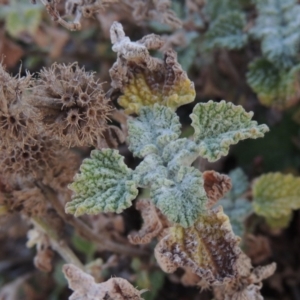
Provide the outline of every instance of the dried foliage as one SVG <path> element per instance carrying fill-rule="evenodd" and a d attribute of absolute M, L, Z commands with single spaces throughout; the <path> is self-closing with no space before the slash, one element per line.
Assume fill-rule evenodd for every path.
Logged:
<path fill-rule="evenodd" d="M 4 69 L 2 63 L 0 63 L 0 136 L 1 145 L 6 145 L 6 147 L 12 147 L 17 141 L 21 148 L 28 139 L 33 138 L 37 131 L 33 123 L 36 116 L 35 110 L 30 107 L 28 103 L 28 95 L 27 95 L 30 84 L 31 75 L 27 74 L 25 77 L 21 77 L 20 74 L 13 77 L 8 74 Z"/>
<path fill-rule="evenodd" d="M 135 289 L 127 280 L 120 278 L 112 278 L 102 283 L 97 284 L 92 276 L 85 273 L 74 265 L 69 264 L 63 266 L 63 272 L 68 281 L 70 287 L 74 292 L 69 299 L 72 300 L 93 300 L 97 299 L 102 300 L 110 299 L 119 300 L 142 300 L 141 296 L 142 290 L 141 292 Z"/>
<path fill-rule="evenodd" d="M 219 207 L 209 211 L 205 214 L 200 215 L 194 226 L 185 229 L 180 226 L 171 227 L 168 234 L 157 244 L 155 251 L 155 255 L 158 262 L 161 267 L 165 272 L 170 273 L 174 272 L 179 267 L 189 267 L 207 286 L 222 283 L 228 279 L 237 276 L 237 261 L 242 251 L 238 246 L 239 240 L 232 232 L 228 217 L 224 214 L 222 208 Z"/>
<path fill-rule="evenodd" d="M 107 122 L 111 108 L 108 104 L 108 99 L 106 99 L 102 88 L 102 84 L 95 80 L 93 73 L 86 72 L 84 68 L 80 68 L 77 63 L 67 65 L 53 64 L 50 69 L 43 69 L 39 74 L 39 78 L 33 87 L 32 103 L 39 111 L 42 123 L 48 135 L 57 138 L 62 145 L 69 147 L 74 146 L 93 145 L 96 147 L 100 144 L 104 134 L 108 126 Z"/>
<path fill-rule="evenodd" d="M 145 0 L 147 1 L 134 0 L 132 1 L 130 0 L 123 1 L 133 9 L 132 15 L 135 20 L 139 22 L 146 20 L 155 20 L 161 23 L 169 25 L 172 29 L 176 29 L 182 27 L 182 22 L 170 8 L 171 4 L 171 0 Z"/>
<path fill-rule="evenodd" d="M 204 184 L 204 188 L 208 198 L 209 199 L 208 204 L 208 208 L 214 206 L 217 202 L 219 200 L 230 190 L 232 186 L 230 177 L 218 173 L 214 171 L 205 171 L 203 174 Z"/>
<path fill-rule="evenodd" d="M 150 200 L 143 199 L 136 202 L 136 209 L 140 211 L 144 222 L 142 228 L 137 232 L 132 232 L 128 237 L 130 243 L 135 244 L 146 244 L 150 243 L 153 238 L 158 237 L 162 237 L 164 229 L 170 226 L 170 224 L 164 216 L 155 206 Z"/>
<path fill-rule="evenodd" d="M 129 37 L 125 36 L 121 23 L 114 22 L 110 30 L 113 51 L 118 52 L 118 57 L 116 62 L 110 70 L 113 88 L 122 90 L 123 94 L 118 100 L 120 105 L 125 108 L 125 112 L 129 114 L 134 113 L 138 114 L 141 107 L 159 103 L 175 109 L 180 106 L 193 101 L 195 96 L 194 84 L 188 79 L 187 75 L 182 69 L 177 60 L 177 56 L 175 52 L 171 50 L 166 51 L 163 61 L 151 56 L 148 50 L 157 49 L 162 48 L 164 41 L 158 36 L 153 34 L 145 36 L 140 40 L 136 42 L 131 42 Z"/>
<path fill-rule="evenodd" d="M 242 253 L 239 258 L 237 264 L 238 271 L 238 275 L 234 278 L 227 281 L 225 285 L 218 286 L 214 288 L 214 292 L 216 300 L 261 300 L 265 299 L 260 295 L 260 290 L 262 286 L 262 280 L 263 280 L 271 276 L 275 271 L 276 267 L 275 263 L 262 267 L 257 267 L 253 269 L 250 260 L 246 255 Z"/>
<path fill-rule="evenodd" d="M 29 230 L 27 235 L 28 237 L 27 247 L 32 247 L 36 245 L 37 251 L 37 253 L 34 259 L 34 265 L 39 269 L 42 271 L 46 272 L 50 272 L 52 269 L 52 261 L 54 254 L 54 253 L 51 248 L 50 242 L 48 236 L 44 233 L 40 231 L 36 228 Z"/>

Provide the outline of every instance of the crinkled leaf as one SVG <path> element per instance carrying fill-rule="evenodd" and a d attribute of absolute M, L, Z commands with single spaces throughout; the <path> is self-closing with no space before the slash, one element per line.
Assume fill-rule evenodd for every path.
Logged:
<path fill-rule="evenodd" d="M 222 283 L 227 278 L 231 278 L 237 275 L 237 261 L 241 252 L 238 246 L 239 239 L 233 234 L 228 217 L 223 212 L 222 207 L 218 207 L 200 215 L 193 227 L 187 228 L 183 228 L 179 225 L 170 228 L 169 233 L 156 245 L 155 254 L 158 262 L 164 271 L 170 273 L 175 271 L 178 267 L 189 268 L 202 279 L 208 282 L 208 284 Z"/>
<path fill-rule="evenodd" d="M 136 184 L 132 179 L 132 170 L 127 167 L 124 162 L 124 158 L 115 150 L 109 149 L 105 149 L 101 151 L 97 150 L 92 151 L 91 158 L 84 160 L 80 168 L 81 173 L 76 175 L 74 183 L 69 186 L 75 193 L 73 200 L 66 205 L 66 212 L 74 214 L 76 217 L 85 213 L 92 214 L 96 214 L 100 212 L 114 212 L 119 213 L 130 206 L 131 206 L 131 201 L 136 198 L 138 192 Z"/>
<path fill-rule="evenodd" d="M 236 106 L 231 103 L 227 103 L 223 100 L 218 103 L 211 101 L 204 103 L 200 103 L 195 106 L 192 115 L 191 113 L 192 125 L 195 131 L 194 135 L 195 141 L 199 146 L 199 154 L 210 161 L 216 161 L 222 156 L 227 155 L 229 150 L 230 145 L 235 144 L 244 139 L 263 137 L 265 132 L 269 130 L 266 125 L 257 125 L 257 122 L 251 120 L 253 113 L 245 111 L 242 106 Z"/>
<path fill-rule="evenodd" d="M 205 44 L 206 48 L 210 49 L 217 48 L 225 48 L 230 50 L 235 49 L 240 49 L 246 44 L 247 40 L 247 34 L 243 30 L 246 24 L 245 15 L 241 11 L 235 10 L 226 13 L 222 13 L 216 20 L 211 23 L 208 30 L 205 35 Z"/>
<path fill-rule="evenodd" d="M 146 156 L 144 160 L 138 165 L 134 171 L 134 175 L 133 177 L 140 187 L 148 187 L 155 182 L 160 182 L 165 179 L 168 175 L 168 170 L 163 164 L 161 157 L 155 154 L 151 154 Z"/>
<path fill-rule="evenodd" d="M 254 209 L 257 214 L 266 217 L 267 223 L 269 219 L 274 228 L 274 220 L 282 218 L 288 218 L 292 213 L 292 209 L 300 209 L 300 178 L 289 175 L 278 173 L 270 173 L 261 176 L 254 182 L 252 192 L 253 190 L 253 205 Z"/>
<path fill-rule="evenodd" d="M 205 191 L 203 187 L 203 179 L 200 171 L 192 167 L 179 167 L 171 180 L 166 178 L 159 181 L 155 181 L 151 186 L 150 194 L 153 202 L 168 219 L 170 221 L 181 224 L 184 227 L 192 226 L 200 214 L 204 212 L 207 199 Z"/>
<path fill-rule="evenodd" d="M 168 168 L 172 169 L 173 168 L 179 165 L 183 165 L 190 166 L 195 160 L 198 156 L 198 148 L 194 141 L 184 138 L 182 138 L 171 142 L 165 147 L 163 152 L 162 155 L 163 161 L 167 164 Z"/>
<path fill-rule="evenodd" d="M 258 10 L 259 14 L 254 26 L 251 31 L 252 35 L 257 38 L 262 40 L 262 52 L 265 57 L 279 68 L 289 68 L 293 66 L 297 58 L 300 42 L 300 33 L 299 29 L 300 25 L 300 6 L 296 0 L 287 0 L 283 1 L 273 0 L 255 0 L 256 6 Z"/>
<path fill-rule="evenodd" d="M 249 70 L 247 74 L 247 80 L 252 89 L 256 92 L 261 103 L 267 106 L 274 105 L 280 106 L 282 107 L 286 106 L 289 102 L 293 102 L 294 99 L 298 99 L 299 91 L 299 86 L 300 64 L 296 65 L 287 71 L 282 69 L 277 68 L 275 65 L 263 58 L 260 58 L 253 61 L 249 66 Z"/>
<path fill-rule="evenodd" d="M 152 153 L 157 154 L 168 144 L 178 138 L 181 132 L 181 125 L 178 116 L 171 109 L 160 105 L 156 104 L 152 107 L 143 107 L 140 111 L 140 116 L 134 119 L 128 121 L 128 125 L 129 135 L 128 139 L 129 143 L 129 148 L 135 156 L 142 157 Z"/>

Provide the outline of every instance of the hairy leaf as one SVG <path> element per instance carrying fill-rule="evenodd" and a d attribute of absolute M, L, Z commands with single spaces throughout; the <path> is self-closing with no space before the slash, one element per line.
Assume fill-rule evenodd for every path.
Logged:
<path fill-rule="evenodd" d="M 75 193 L 73 200 L 66 205 L 66 212 L 74 214 L 76 217 L 85 213 L 92 214 L 96 214 L 100 212 L 115 212 L 119 213 L 130 206 L 131 206 L 131 201 L 137 196 L 138 192 L 136 184 L 132 179 L 132 170 L 127 167 L 124 162 L 124 158 L 115 150 L 109 149 L 105 149 L 101 151 L 97 150 L 92 151 L 91 158 L 84 160 L 80 168 L 81 173 L 76 175 L 74 183 L 69 186 Z"/>
<path fill-rule="evenodd" d="M 231 103 L 227 103 L 223 100 L 218 103 L 211 101 L 204 103 L 200 103 L 195 106 L 192 115 L 191 113 L 192 125 L 195 131 L 194 135 L 195 141 L 199 146 L 199 154 L 210 161 L 216 161 L 222 156 L 227 155 L 229 150 L 230 145 L 235 144 L 244 139 L 263 137 L 265 132 L 269 130 L 266 125 L 257 125 L 257 122 L 251 120 L 253 113 L 251 112 L 247 112 L 240 106 L 236 106 Z"/>
<path fill-rule="evenodd" d="M 178 139 L 181 132 L 181 125 L 178 116 L 169 108 L 156 104 L 152 107 L 143 107 L 140 111 L 140 116 L 134 119 L 128 121 L 128 125 L 129 135 L 128 139 L 129 143 L 129 148 L 135 156 L 144 157 L 152 153 L 156 154 L 160 153 L 165 146 L 172 141 Z"/>
<path fill-rule="evenodd" d="M 200 171 L 192 167 L 185 167 L 181 167 L 175 172 L 173 177 L 165 178 L 153 182 L 150 191 L 151 198 L 154 203 L 160 210 L 170 221 L 181 224 L 184 227 L 192 226 L 200 214 L 204 212 L 207 198 L 203 185 L 203 179 Z"/>
<path fill-rule="evenodd" d="M 286 106 L 295 99 L 297 99 L 299 94 L 299 86 L 300 64 L 296 65 L 288 71 L 276 68 L 277 67 L 265 59 L 261 58 L 253 61 L 249 66 L 249 70 L 247 74 L 247 80 L 252 89 L 256 92 L 261 103 L 267 106 L 274 105 L 282 107 Z"/>
<path fill-rule="evenodd" d="M 185 229 L 180 226 L 171 227 L 168 234 L 157 244 L 155 251 L 155 255 L 158 262 L 163 270 L 168 273 L 174 272 L 178 267 L 189 268 L 203 280 L 209 284 L 222 283 L 226 278 L 228 279 L 237 275 L 237 261 L 241 252 L 238 246 L 239 239 L 233 234 L 228 217 L 223 212 L 222 207 L 218 207 L 203 214 L 198 218 L 194 226 Z"/>
<path fill-rule="evenodd" d="M 246 20 L 244 14 L 241 12 L 236 10 L 234 11 L 230 11 L 226 13 L 221 14 L 216 20 L 211 23 L 207 32 L 205 36 L 205 44 L 206 48 L 210 49 L 217 48 L 225 48 L 230 50 L 235 49 L 240 49 L 246 44 L 247 40 L 247 34 L 243 30 L 246 24 Z"/>
<path fill-rule="evenodd" d="M 264 56 L 271 62 L 279 68 L 289 68 L 293 66 L 297 57 L 300 43 L 300 34 L 299 30 L 300 22 L 300 6 L 296 0 L 287 0 L 283 1 L 273 0 L 255 0 L 259 15 L 254 26 L 251 31 L 254 37 L 262 40 L 262 51 Z"/>
<path fill-rule="evenodd" d="M 289 175 L 278 173 L 269 173 L 259 177 L 253 184 L 253 205 L 254 209 L 257 214 L 265 217 L 267 222 L 269 221 L 273 228 L 282 226 L 281 219 L 283 218 L 288 219 L 291 214 L 293 209 L 300 209 L 300 178 Z M 276 226 L 276 218 L 278 221 L 278 226 Z M 283 222 L 285 226 L 287 222 Z"/>

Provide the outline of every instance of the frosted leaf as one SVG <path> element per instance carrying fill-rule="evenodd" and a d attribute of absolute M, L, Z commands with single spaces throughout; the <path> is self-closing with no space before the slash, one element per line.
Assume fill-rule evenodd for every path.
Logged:
<path fill-rule="evenodd" d="M 74 265 L 70 264 L 63 265 L 63 272 L 67 280 L 68 280 L 69 288 L 73 290 L 73 294 L 69 298 L 69 300 L 104 300 L 108 299 L 121 300 L 142 300 L 141 295 L 143 291 L 139 291 L 132 286 L 127 280 L 120 278 L 112 278 L 102 283 L 96 283 L 92 276 L 84 272 Z"/>
<path fill-rule="evenodd" d="M 300 178 L 289 175 L 278 173 L 270 173 L 261 176 L 254 182 L 252 190 L 253 192 L 253 207 L 255 212 L 259 215 L 265 217 L 267 222 L 270 222 L 271 225 L 278 228 L 287 226 L 287 222 L 291 216 L 293 209 L 300 209 Z M 283 219 L 286 220 L 282 223 Z"/>
<path fill-rule="evenodd" d="M 184 228 L 178 225 L 170 228 L 168 233 L 157 245 L 155 249 L 155 256 L 162 269 L 168 273 L 172 273 L 179 267 L 187 267 L 192 270 L 194 274 L 207 281 L 209 285 L 219 283 L 223 283 L 225 279 L 231 278 L 237 275 L 237 261 L 241 252 L 238 246 L 239 239 L 235 237 L 232 231 L 228 217 L 223 212 L 222 208 L 218 207 L 201 215 L 193 226 L 188 228 Z"/>
<path fill-rule="evenodd" d="M 261 294 L 260 291 L 262 287 L 262 281 L 267 278 L 271 276 L 275 272 L 276 268 L 275 262 L 265 266 L 260 266 L 253 268 L 250 259 L 242 252 L 236 263 L 237 267 L 237 276 L 233 277 L 228 280 L 222 285 L 218 285 L 214 287 L 214 295 L 216 300 L 262 300 L 264 299 Z"/>
<path fill-rule="evenodd" d="M 246 25 L 246 19 L 244 14 L 238 10 L 228 11 L 230 12 L 223 13 L 214 21 L 210 25 L 208 30 L 205 35 L 205 45 L 208 49 L 219 48 L 225 48 L 230 50 L 235 49 L 240 49 L 246 44 L 247 40 L 247 34 L 243 30 Z"/>
<path fill-rule="evenodd" d="M 263 54 L 269 61 L 273 63 L 279 68 L 284 68 L 286 69 L 292 67 L 297 59 L 300 42 L 300 34 L 299 30 L 300 22 L 300 6 L 296 0 L 287 0 L 283 1 L 273 0 L 255 0 L 256 6 L 259 14 L 254 26 L 251 31 L 252 35 L 257 39 L 261 39 L 262 43 L 261 45 Z"/>
<path fill-rule="evenodd" d="M 128 139 L 129 143 L 129 148 L 135 156 L 144 157 L 151 153 L 157 154 L 169 143 L 179 138 L 181 126 L 178 116 L 169 108 L 156 104 L 152 107 L 143 107 L 140 111 L 140 116 L 134 119 L 128 121 L 128 125 L 129 135 Z"/>
<path fill-rule="evenodd" d="M 170 107 L 174 110 L 180 106 L 194 101 L 195 97 L 195 90 L 194 85 L 189 79 L 186 73 L 178 62 L 176 52 L 170 49 L 164 52 L 164 59 L 162 60 L 150 55 L 149 50 L 159 50 L 165 43 L 160 36 L 153 34 L 147 35 L 140 40 L 135 42 L 131 41 L 129 37 L 125 36 L 122 25 L 117 22 L 113 22 L 110 32 L 113 45 L 112 50 L 118 53 L 118 58 L 110 70 L 110 74 L 112 81 L 112 87 L 123 93 L 118 99 L 118 103 L 125 109 L 125 113 L 130 114 L 134 113 L 139 114 L 140 109 L 144 106 L 152 106 L 157 103 Z M 140 3 L 144 7 L 144 3 Z"/>
<path fill-rule="evenodd" d="M 262 104 L 267 106 L 274 105 L 281 107 L 285 106 L 290 102 L 292 102 L 296 99 L 298 99 L 299 91 L 299 83 L 300 68 L 299 64 L 294 65 L 291 69 L 287 70 L 282 69 L 278 68 L 273 64 L 264 58 L 260 58 L 253 61 L 249 66 L 249 70 L 247 74 L 247 80 L 252 89 L 256 92 L 259 99 Z"/>
<path fill-rule="evenodd" d="M 123 157 L 116 150 L 108 149 L 101 150 L 103 151 L 95 150 L 91 151 L 91 158 L 84 160 L 80 168 L 81 173 L 76 175 L 74 182 L 69 186 L 75 193 L 72 201 L 66 204 L 66 212 L 79 216 L 85 213 L 92 214 L 96 214 L 100 212 L 114 212 L 119 213 L 132 205 L 131 201 L 136 198 L 138 192 L 136 184 L 132 179 L 132 171 L 125 165 Z"/>
<path fill-rule="evenodd" d="M 164 149 L 162 155 L 163 161 L 167 164 L 168 168 L 172 169 L 173 168 L 179 165 L 182 165 L 189 166 L 195 161 L 198 156 L 198 147 L 195 143 L 194 141 L 185 138 L 181 138 L 181 139 L 176 140 L 169 143 Z"/>
<path fill-rule="evenodd" d="M 204 212 L 207 199 L 203 185 L 203 180 L 201 172 L 195 168 L 182 166 L 177 169 L 173 177 L 169 176 L 170 179 L 165 178 L 152 184 L 150 191 L 150 195 L 153 202 L 168 219 L 169 221 L 181 224 L 184 227 L 192 226 L 200 214 Z"/>
<path fill-rule="evenodd" d="M 246 112 L 242 106 L 236 106 L 231 103 L 226 103 L 223 99 L 221 102 L 217 103 L 211 100 L 206 103 L 200 103 L 195 106 L 192 115 L 191 113 L 192 125 L 195 131 L 194 135 L 195 141 L 199 146 L 199 154 L 210 161 L 215 161 L 228 154 L 230 145 L 235 144 L 244 139 L 263 137 L 265 132 L 270 131 L 266 125 L 257 125 L 257 121 L 252 121 L 253 112 Z"/>
<path fill-rule="evenodd" d="M 133 177 L 140 187 L 144 187 L 145 188 L 150 186 L 155 182 L 160 182 L 166 178 L 167 178 L 168 174 L 168 170 L 163 164 L 161 157 L 155 154 L 151 154 L 146 156 L 142 162 L 138 165 L 134 171 L 134 173 Z"/>

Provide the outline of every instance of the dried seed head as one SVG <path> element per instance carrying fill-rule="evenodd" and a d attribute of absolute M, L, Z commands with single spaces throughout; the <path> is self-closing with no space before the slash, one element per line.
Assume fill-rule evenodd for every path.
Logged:
<path fill-rule="evenodd" d="M 63 148 L 54 141 L 47 138 L 47 137 L 36 136 L 32 139 L 27 139 L 25 145 L 14 144 L 14 148 L 4 146 L 0 147 L 0 164 L 3 175 L 15 176 L 19 175 L 25 177 L 32 176 L 35 178 L 43 178 L 50 172 L 58 167 L 63 159 L 61 158 L 63 157 L 65 161 L 68 161 L 68 149 Z"/>
<path fill-rule="evenodd" d="M 0 142 L 8 147 L 15 142 L 25 143 L 27 138 L 32 138 L 33 135 L 37 133 L 37 127 L 33 122 L 36 118 L 35 110 L 29 106 L 28 101 L 27 91 L 29 88 L 31 80 L 31 75 L 28 74 L 24 77 L 20 77 L 20 74 L 14 77 L 10 76 L 4 69 L 0 62 Z"/>
<path fill-rule="evenodd" d="M 108 99 L 106 99 L 101 84 L 95 80 L 93 73 L 86 72 L 84 68 L 80 68 L 77 63 L 67 65 L 55 64 L 49 69 L 44 69 L 39 73 L 40 77 L 37 81 L 33 89 L 33 105 L 39 109 L 39 113 L 47 134 L 59 140 L 62 145 L 70 147 L 73 146 L 86 146 L 90 145 L 97 146 L 108 126 L 107 122 L 111 108 L 108 104 Z"/>
<path fill-rule="evenodd" d="M 15 180 L 11 178 L 7 179 L 0 175 L 0 205 L 5 205 L 7 209 L 8 213 L 21 212 L 28 216 L 42 216 L 45 214 L 47 207 L 47 202 L 43 194 L 40 189 L 36 187 L 30 182 L 22 180 Z"/>

